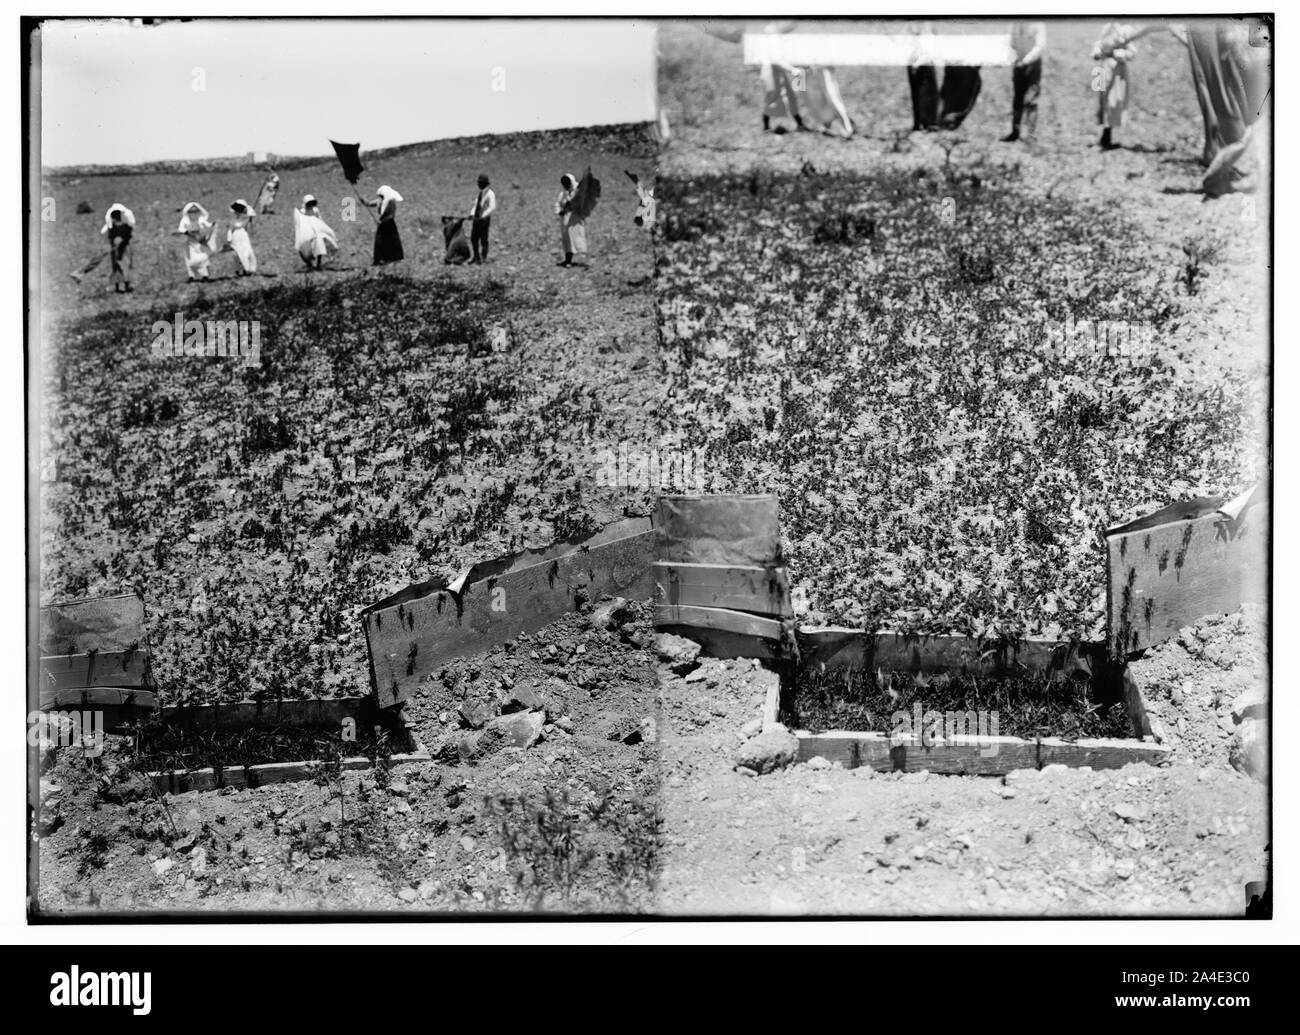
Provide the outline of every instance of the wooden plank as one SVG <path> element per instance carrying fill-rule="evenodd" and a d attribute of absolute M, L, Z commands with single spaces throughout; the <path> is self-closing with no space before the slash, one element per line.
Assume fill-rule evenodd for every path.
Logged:
<path fill-rule="evenodd" d="M 55 656 L 126 650 L 146 646 L 144 626 L 145 618 L 143 600 L 136 593 L 57 602 L 41 608 L 39 618 L 39 647 L 42 655 Z"/>
<path fill-rule="evenodd" d="M 656 553 L 656 534 L 652 529 L 590 547 L 583 547 L 546 561 L 518 568 L 505 564 L 498 573 L 474 582 L 469 580 L 458 590 L 448 587 L 372 606 L 362 613 L 378 702 L 385 707 L 404 701 L 427 676 L 439 670 L 449 659 L 480 653 L 525 632 L 532 633 L 580 607 L 581 602 L 611 595 L 648 600 L 654 592 L 650 568 Z"/>
<path fill-rule="evenodd" d="M 750 658 L 776 662 L 786 657 L 778 640 L 724 630 L 689 626 L 665 625 L 657 626 L 657 630 L 689 638 L 700 644 L 703 653 L 709 657 L 720 659 Z"/>
<path fill-rule="evenodd" d="M 1142 684 L 1134 668 L 1126 665 L 1121 674 L 1123 694 L 1135 737 L 1161 744 L 1166 742 L 1165 732 L 1162 725 L 1147 709 Z"/>
<path fill-rule="evenodd" d="M 731 610 L 680 605 L 656 605 L 654 623 L 657 629 L 686 637 L 698 642 L 709 656 L 717 658 L 757 658 L 763 660 L 778 660 L 786 655 L 782 639 L 783 622 L 777 620 Z"/>
<path fill-rule="evenodd" d="M 1246 507 L 1235 522 L 1216 512 L 1156 525 L 1135 522 L 1108 532 L 1106 539 L 1109 644 L 1117 655 L 1129 655 L 1176 636 L 1180 629 L 1210 616 L 1232 613 L 1246 603 L 1267 603 L 1270 519 L 1268 502 L 1260 501 Z"/>
<path fill-rule="evenodd" d="M 927 771 L 944 774 L 999 775 L 1018 769 L 1037 769 L 1049 764 L 1062 764 L 1074 767 L 1115 768 L 1138 761 L 1156 765 L 1167 759 L 1170 750 L 1157 745 L 1125 740 L 1083 740 L 1073 743 L 1047 738 L 1034 742 L 1012 737 L 959 736 L 932 738 L 928 746 L 922 736 L 915 734 L 892 736 L 879 732 L 828 731 L 821 733 L 796 732 L 799 743 L 797 762 L 820 756 L 849 768 L 868 766 L 879 771 Z"/>
<path fill-rule="evenodd" d="M 45 657 L 40 658 L 40 691 L 45 692 L 62 689 L 102 686 L 145 687 L 148 683 L 148 651 L 136 649 L 127 651 L 109 651 L 61 656 Z"/>
<path fill-rule="evenodd" d="M 210 768 L 187 770 L 152 772 L 148 774 L 161 793 L 180 793 L 215 790 L 224 787 L 251 788 L 278 783 L 298 781 L 314 777 L 321 763 L 317 761 L 291 761 L 217 770 Z M 411 740 L 415 746 L 413 751 L 391 754 L 388 760 L 391 765 L 431 761 L 431 756 L 425 746 L 412 735 Z M 340 770 L 345 771 L 364 771 L 372 768 L 373 762 L 368 756 L 349 756 L 340 760 Z"/>
<path fill-rule="evenodd" d="M 872 634 L 863 630 L 841 627 L 811 627 L 798 630 L 797 639 L 803 664 L 820 664 L 826 667 L 879 668 L 892 671 L 969 673 L 979 675 L 994 675 L 1021 672 L 1058 673 L 1063 676 L 1088 676 L 1092 674 L 1101 645 L 1064 643 L 1059 641 L 1027 638 L 1006 647 L 992 648 L 971 637 L 905 635 L 889 632 Z"/>
<path fill-rule="evenodd" d="M 380 719 L 371 697 L 345 697 L 275 701 L 238 701 L 215 705 L 197 705 L 165 706 L 160 711 L 160 719 L 167 724 L 192 728 L 207 728 L 265 726 L 269 725 L 299 727 L 340 725 L 345 718 L 354 718 L 360 725 Z M 377 714 L 367 714 L 371 709 Z"/>
<path fill-rule="evenodd" d="M 40 695 L 40 710 L 67 709 L 95 709 L 128 708 L 152 712 L 158 710 L 157 695 L 151 691 L 129 688 L 107 687 L 72 687 L 53 690 L 43 690 Z"/>
<path fill-rule="evenodd" d="M 660 533 L 659 559 L 671 563 L 734 566 L 778 567 L 784 564 L 780 541 L 779 509 L 776 497 L 771 495 L 664 495 L 659 497 L 656 523 Z"/>
<path fill-rule="evenodd" d="M 1135 736 L 1141 738 L 1151 734 L 1150 721 L 1146 713 L 1145 704 L 1137 677 L 1130 666 L 1125 666 L 1121 677 L 1123 694 L 1132 729 Z"/>
<path fill-rule="evenodd" d="M 657 602 L 665 604 L 714 607 L 745 611 L 766 615 L 789 617 L 793 615 L 786 569 L 782 567 L 771 567 L 656 562 L 653 566 Z"/>
<path fill-rule="evenodd" d="M 763 728 L 777 722 L 779 715 L 781 687 L 780 679 L 775 679 L 769 683 L 761 716 Z"/>
<path fill-rule="evenodd" d="M 780 641 L 782 633 L 782 623 L 777 620 L 734 610 L 684 605 L 660 604 L 655 607 L 655 626 L 685 626 L 701 629 L 726 631 L 743 635 Z"/>
<path fill-rule="evenodd" d="M 1039 742 L 1041 765 L 1064 764 L 1074 767 L 1090 766 L 1094 769 L 1119 768 L 1130 763 L 1141 762 L 1157 765 L 1168 760 L 1172 749 L 1152 742 L 1129 740 L 1104 739 L 1082 740 L 1070 743 L 1051 738 L 1044 738 Z"/>

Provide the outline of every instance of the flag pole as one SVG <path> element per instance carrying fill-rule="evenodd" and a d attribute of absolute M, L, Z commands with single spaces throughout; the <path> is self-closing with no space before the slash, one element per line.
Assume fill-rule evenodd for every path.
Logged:
<path fill-rule="evenodd" d="M 377 226 L 379 221 L 378 217 L 361 198 L 357 191 L 354 182 L 353 187 L 353 195 L 372 217 Z"/>

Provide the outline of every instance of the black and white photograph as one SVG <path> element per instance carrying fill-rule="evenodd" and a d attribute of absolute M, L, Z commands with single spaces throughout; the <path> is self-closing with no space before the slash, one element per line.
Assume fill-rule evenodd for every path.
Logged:
<path fill-rule="evenodd" d="M 1242 13 L 917 16 L 901 9 L 862 17 L 472 17 L 24 17 L 27 924 L 496 920 L 1225 920 L 1273 918 L 1273 832 L 1289 810 L 1273 798 L 1274 16 Z"/>

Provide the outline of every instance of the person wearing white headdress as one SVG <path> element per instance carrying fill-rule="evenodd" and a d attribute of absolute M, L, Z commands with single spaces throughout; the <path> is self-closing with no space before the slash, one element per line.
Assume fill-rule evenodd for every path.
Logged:
<path fill-rule="evenodd" d="M 182 211 L 182 217 L 176 233 L 185 236 L 187 240 L 186 267 L 188 280 L 209 280 L 209 260 L 211 252 L 216 250 L 214 241 L 216 228 L 209 218 L 207 211 L 199 204 L 191 202 L 185 205 Z"/>
<path fill-rule="evenodd" d="M 404 256 L 402 245 L 396 222 L 396 216 L 398 205 L 403 199 L 401 195 L 388 185 L 381 185 L 378 189 L 375 200 L 362 200 L 369 207 L 378 209 L 378 220 L 374 242 L 373 263 L 376 266 L 403 260 Z"/>
<path fill-rule="evenodd" d="M 564 258 L 560 265 L 568 267 L 573 265 L 573 257 L 575 253 L 586 254 L 587 246 L 583 217 L 572 209 L 578 190 L 578 182 L 572 175 L 565 173 L 560 178 L 561 189 L 555 205 L 555 213 L 558 217 L 561 241 Z"/>
<path fill-rule="evenodd" d="M 232 216 L 232 223 L 227 232 L 227 243 L 235 253 L 241 265 L 238 275 L 251 274 L 257 272 L 257 262 L 249 233 L 249 228 L 255 216 L 253 208 L 240 198 L 229 206 Z"/>
<path fill-rule="evenodd" d="M 337 249 L 337 241 L 335 233 L 320 217 L 317 199 L 312 195 L 308 194 L 303 196 L 301 209 L 295 208 L 293 213 L 294 223 L 295 247 L 303 261 L 309 268 L 320 269 L 330 247 Z"/>
<path fill-rule="evenodd" d="M 134 213 L 119 203 L 114 203 L 107 211 L 101 233 L 107 237 L 110 245 L 111 279 L 116 293 L 128 293 L 133 290 L 130 284 L 130 272 L 133 265 L 130 248 L 135 222 Z"/>

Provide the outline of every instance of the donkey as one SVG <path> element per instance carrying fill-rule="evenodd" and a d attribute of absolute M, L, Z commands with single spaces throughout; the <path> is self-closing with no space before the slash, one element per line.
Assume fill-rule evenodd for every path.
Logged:
<path fill-rule="evenodd" d="M 471 249 L 464 230 L 465 217 L 445 217 L 441 217 L 445 244 L 444 264 L 461 264 L 469 260 L 471 256 Z"/>

